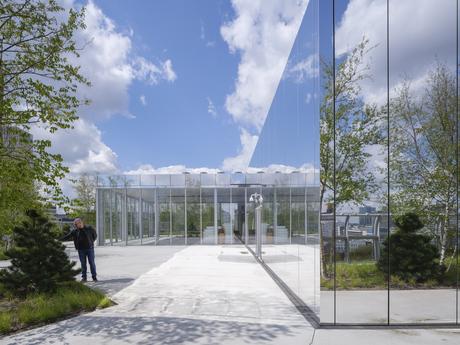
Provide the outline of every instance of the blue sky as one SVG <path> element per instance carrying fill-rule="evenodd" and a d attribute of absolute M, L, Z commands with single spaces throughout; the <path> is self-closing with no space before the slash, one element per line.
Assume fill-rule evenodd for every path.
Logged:
<path fill-rule="evenodd" d="M 330 35 L 325 32 L 330 23 L 327 1 L 318 1 L 323 7 L 319 13 L 310 8 L 307 12 L 308 21 L 295 47 L 299 53 L 289 56 L 309 0 L 139 0 L 134 1 L 94 0 L 60 0 L 68 8 L 86 5 L 86 29 L 77 31 L 77 42 L 85 48 L 75 62 L 92 82 L 92 88 L 81 88 L 78 95 L 91 99 L 91 106 L 80 109 L 73 129 L 61 131 L 52 135 L 38 128 L 33 136 L 52 139 L 54 151 L 61 153 L 72 173 L 120 174 L 125 173 L 174 173 L 224 170 L 228 171 L 247 170 L 250 163 L 254 167 L 276 165 L 272 170 L 287 171 L 318 164 L 317 111 L 318 101 L 315 97 L 314 59 L 315 47 L 302 45 L 312 41 L 311 33 L 320 27 L 320 55 L 330 55 Z M 455 27 L 455 12 L 451 0 L 442 0 L 442 7 L 431 0 L 419 0 L 417 13 L 405 2 L 391 1 L 392 20 L 390 88 L 398 87 L 402 74 L 423 81 L 436 58 L 442 61 L 454 61 L 451 27 Z M 386 0 L 351 0 L 337 2 L 336 26 L 337 58 L 342 59 L 365 35 L 376 47 L 367 58 L 374 79 L 362 84 L 364 101 L 381 103 L 386 89 L 385 68 Z M 305 84 L 301 85 L 295 73 L 309 77 Z M 310 0 L 313 5 L 319 0 Z"/>
<path fill-rule="evenodd" d="M 235 171 L 247 169 L 287 61 L 304 13 L 308 0 L 265 1 L 211 0 L 189 1 L 185 0 L 163 1 L 61 0 L 66 7 L 86 6 L 85 29 L 77 32 L 77 43 L 84 48 L 75 63 L 81 65 L 81 71 L 92 83 L 91 88 L 81 87 L 78 95 L 91 99 L 91 106 L 79 110 L 79 119 L 72 130 L 66 130 L 52 136 L 38 130 L 33 135 L 49 137 L 52 141 L 54 150 L 62 154 L 72 173 L 120 174 L 125 173 L 179 173 L 185 171 Z M 268 163 L 286 164 L 290 162 L 278 157 Z"/>
<path fill-rule="evenodd" d="M 160 83 L 156 85 L 146 85 L 141 81 L 135 81 L 129 90 L 130 100 L 129 110 L 136 118 L 117 116 L 98 124 L 103 134 L 103 141 L 118 153 L 120 168 L 126 170 L 134 169 L 141 164 L 151 164 L 158 167 L 179 164 L 189 167 L 219 167 L 224 157 L 236 154 L 239 143 L 239 130 L 224 109 L 225 98 L 233 89 L 239 61 L 238 54 L 230 54 L 228 46 L 223 40 L 220 34 L 220 26 L 234 15 L 231 5 L 228 1 L 141 1 L 127 2 L 106 0 L 96 2 L 106 15 L 113 19 L 122 31 L 133 31 L 133 49 L 136 53 L 148 57 L 154 61 L 159 60 L 171 59 L 177 78 L 173 83 Z M 214 115 L 208 109 L 210 102 L 215 105 Z M 146 101 L 144 106 L 139 99 L 142 95 Z"/>

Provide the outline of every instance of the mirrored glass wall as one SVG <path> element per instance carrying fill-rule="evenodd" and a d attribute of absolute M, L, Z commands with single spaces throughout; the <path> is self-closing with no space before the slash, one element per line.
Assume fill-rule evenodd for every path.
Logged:
<path fill-rule="evenodd" d="M 326 0 L 320 2 L 320 58 L 321 198 L 321 322 L 336 324 L 453 324 L 459 321 L 458 289 L 459 285 L 458 170 L 458 2 L 449 0 L 431 1 L 389 0 L 364 1 L 350 0 Z"/>

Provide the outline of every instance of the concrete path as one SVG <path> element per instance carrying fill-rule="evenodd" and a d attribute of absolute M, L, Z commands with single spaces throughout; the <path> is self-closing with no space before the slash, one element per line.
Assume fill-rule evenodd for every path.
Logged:
<path fill-rule="evenodd" d="M 0 339 L 0 344 L 23 344 L 27 345 L 56 344 L 155 344 L 178 345 L 187 344 L 233 345 L 248 344 L 275 344 L 358 345 L 362 344 L 389 345 L 415 345 L 460 344 L 460 329 L 344 329 L 340 330 L 324 329 L 314 330 L 302 317 L 262 268 L 242 246 L 147 247 L 102 247 L 96 249 L 100 283 L 94 284 L 110 294 L 119 305 L 104 310 L 100 310 L 50 325 L 23 332 Z"/>
<path fill-rule="evenodd" d="M 20 333 L 0 340 L 1 344 L 169 344 L 308 344 L 313 334 L 313 329 L 297 311 L 276 285 L 244 247 L 204 246 L 184 247 L 169 260 L 139 277 L 133 284 L 112 296 L 118 305 L 47 326 Z M 158 247 L 147 247 L 154 256 Z M 102 248 L 100 248 L 98 256 L 101 263 Z"/>
<path fill-rule="evenodd" d="M 88 268 L 87 276 L 89 280 L 88 285 L 99 289 L 111 297 L 116 293 L 130 285 L 143 274 L 158 266 L 172 258 L 174 254 L 184 249 L 186 247 L 176 246 L 163 246 L 154 248 L 149 246 L 129 246 L 123 247 L 117 246 L 95 247 L 97 269 L 99 282 L 95 283 L 91 282 L 91 275 Z M 70 259 L 77 262 L 76 267 L 80 267 L 78 253 L 74 248 L 72 243 L 67 249 Z"/>

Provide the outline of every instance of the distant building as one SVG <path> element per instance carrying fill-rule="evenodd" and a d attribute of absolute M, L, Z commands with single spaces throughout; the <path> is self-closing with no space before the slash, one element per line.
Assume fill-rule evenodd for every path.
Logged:
<path fill-rule="evenodd" d="M 372 222 L 373 222 L 372 216 L 362 215 L 360 215 L 359 218 L 359 225 L 362 226 L 372 226 Z M 376 212 L 376 208 L 374 207 L 369 206 L 359 207 L 359 214 L 372 214 Z"/>

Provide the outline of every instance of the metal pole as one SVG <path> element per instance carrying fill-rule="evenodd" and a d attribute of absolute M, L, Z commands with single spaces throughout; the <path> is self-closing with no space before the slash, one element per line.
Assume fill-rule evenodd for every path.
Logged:
<path fill-rule="evenodd" d="M 142 189 L 140 189 L 138 204 L 138 222 L 139 230 L 140 242 L 142 245 L 143 237 L 143 210 L 142 193 Z"/>
<path fill-rule="evenodd" d="M 244 209 L 244 240 L 246 245 L 249 245 L 248 230 L 248 218 L 247 199 L 247 189 L 245 186 L 245 195 L 244 202 L 245 200 Z"/>
<path fill-rule="evenodd" d="M 187 231 L 187 190 L 188 189 L 184 188 L 184 227 L 185 241 L 185 245 L 187 245 L 188 234 Z"/>
<path fill-rule="evenodd" d="M 262 206 L 257 206 L 255 209 L 256 233 L 256 256 L 261 259 L 262 258 L 261 249 L 261 220 Z"/>
<path fill-rule="evenodd" d="M 217 190 L 218 189 L 214 188 L 214 224 L 215 240 L 215 244 L 218 244 L 218 238 L 217 225 L 218 227 L 217 220 Z"/>
<path fill-rule="evenodd" d="M 154 193 L 154 219 L 155 245 L 157 245 L 159 241 L 159 226 L 160 216 L 158 200 L 158 190 L 159 189 L 155 188 Z"/>

